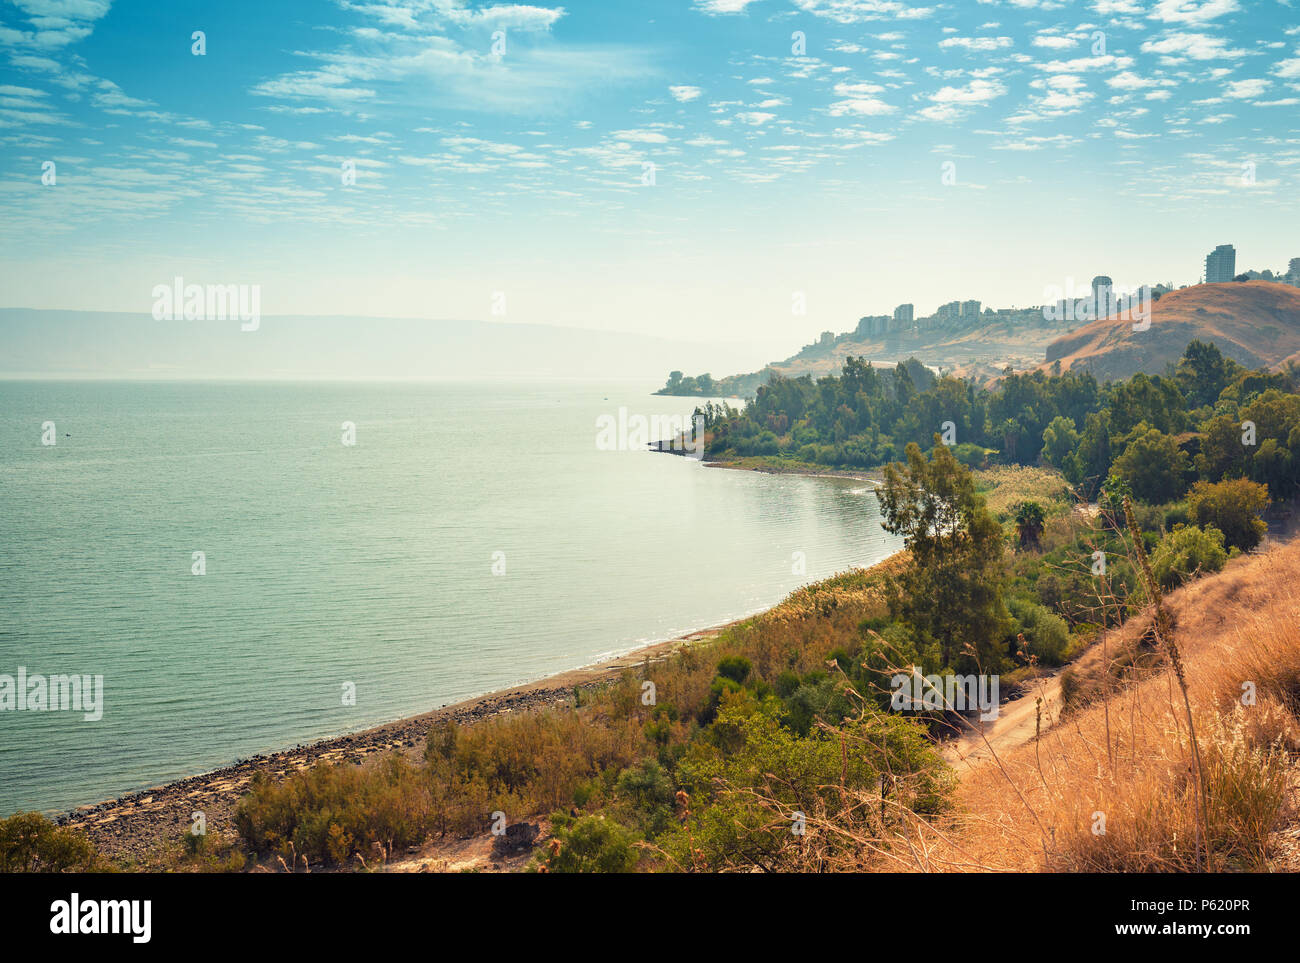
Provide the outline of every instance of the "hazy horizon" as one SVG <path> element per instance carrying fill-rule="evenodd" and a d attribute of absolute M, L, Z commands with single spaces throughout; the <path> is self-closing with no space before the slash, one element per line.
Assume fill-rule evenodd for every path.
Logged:
<path fill-rule="evenodd" d="M 717 376 L 758 369 L 771 360 L 753 343 L 723 344 L 581 328 L 501 322 L 346 316 L 263 315 L 245 331 L 239 319 L 166 322 L 141 312 L 68 311 L 0 308 L 4 347 L 0 362 L 0 379 L 92 380 L 475 381 L 620 381 L 662 385 L 670 370 L 712 371 Z M 782 356 L 798 348 L 788 344 Z"/>

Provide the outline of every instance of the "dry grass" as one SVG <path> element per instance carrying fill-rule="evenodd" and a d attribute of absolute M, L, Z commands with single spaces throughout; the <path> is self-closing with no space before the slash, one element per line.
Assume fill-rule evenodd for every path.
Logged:
<path fill-rule="evenodd" d="M 1124 680 L 1103 668 L 1092 691 L 1104 700 L 1072 714 L 1034 740 L 967 774 L 957 798 L 963 813 L 934 844 L 927 869 L 967 866 L 1029 871 L 1192 871 L 1200 866 L 1195 762 L 1182 697 L 1172 672 L 1164 664 Z M 1295 752 L 1300 746 L 1300 599 L 1300 543 L 1236 561 L 1217 577 L 1200 580 L 1168 596 L 1168 605 L 1185 668 L 1192 717 L 1202 756 L 1210 868 L 1262 870 L 1274 867 L 1273 836 L 1291 817 L 1287 788 L 1293 780 Z M 1119 631 L 1132 646 L 1142 631 L 1141 619 Z M 1252 688 L 1255 698 L 1243 705 L 1243 696 Z"/>
<path fill-rule="evenodd" d="M 985 497 L 988 509 L 997 517 L 1002 519 L 1011 514 L 1016 504 L 1026 500 L 1036 500 L 1050 511 L 1069 505 L 1068 486 L 1061 474 L 1053 469 L 1024 466 L 997 466 L 974 472 L 977 490 Z"/>

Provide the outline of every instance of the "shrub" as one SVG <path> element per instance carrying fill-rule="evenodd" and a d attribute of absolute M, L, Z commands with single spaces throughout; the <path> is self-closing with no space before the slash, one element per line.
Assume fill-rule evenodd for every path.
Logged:
<path fill-rule="evenodd" d="M 1259 516 L 1269 503 L 1269 493 L 1266 485 L 1244 479 L 1233 479 L 1215 483 L 1200 481 L 1194 485 L 1188 497 L 1188 504 L 1192 518 L 1198 526 L 1212 525 L 1223 533 L 1226 546 L 1248 551 L 1257 545 L 1267 530 L 1267 525 Z"/>
<path fill-rule="evenodd" d="M 984 468 L 988 461 L 988 457 L 991 450 L 971 443 L 962 443 L 952 447 L 952 451 L 956 459 L 968 468 L 973 469 Z"/>
<path fill-rule="evenodd" d="M 38 812 L 20 812 L 0 821 L 0 873 L 55 873 L 69 871 L 91 871 L 98 868 L 98 856 L 92 844 L 79 832 L 59 827 Z"/>
<path fill-rule="evenodd" d="M 1161 587 L 1169 590 L 1198 575 L 1216 572 L 1223 568 L 1227 558 L 1223 534 L 1217 529 L 1209 526 L 1204 529 L 1193 526 L 1185 526 L 1170 533 L 1161 540 L 1151 558 L 1152 570 Z"/>
<path fill-rule="evenodd" d="M 550 872 L 573 873 L 627 873 L 634 869 L 638 860 L 634 834 L 618 823 L 598 815 L 572 819 L 562 814 L 555 814 L 552 818 L 553 843 L 538 859 L 538 864 Z"/>
<path fill-rule="evenodd" d="M 1065 621 L 1042 605 L 1025 599 L 1012 599 L 1007 607 L 1019 624 L 1028 644 L 1029 652 L 1047 665 L 1059 665 L 1064 661 L 1069 645 L 1069 630 Z"/>
<path fill-rule="evenodd" d="M 732 681 L 739 685 L 743 685 L 747 679 L 752 669 L 752 665 L 749 660 L 741 656 L 728 656 L 720 660 L 717 666 L 717 675 Z"/>
<path fill-rule="evenodd" d="M 250 793 L 240 801 L 235 817 L 236 828 L 247 844 L 257 853 L 278 855 L 286 859 L 303 857 L 330 864 L 344 863 L 356 852 L 370 853 L 378 845 L 385 853 L 424 841 L 431 829 L 431 797 L 428 779 L 402 755 L 393 755 L 370 767 L 319 764 L 308 770 L 296 772 L 277 782 L 260 773 L 255 776 Z"/>

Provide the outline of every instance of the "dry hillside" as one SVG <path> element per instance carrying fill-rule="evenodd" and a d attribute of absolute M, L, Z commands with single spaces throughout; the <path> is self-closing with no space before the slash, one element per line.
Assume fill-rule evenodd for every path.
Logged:
<path fill-rule="evenodd" d="M 1204 866 L 1202 835 L 1209 834 L 1211 870 L 1296 870 L 1300 833 L 1294 805 L 1300 774 L 1296 759 L 1300 733 L 1300 543 L 1294 542 L 1232 562 L 1222 573 L 1193 582 L 1168 596 L 1175 640 L 1183 661 L 1204 786 L 1198 791 L 1197 768 L 1181 688 L 1153 645 L 1150 617 L 1136 618 L 1110 636 L 1077 666 L 1065 689 L 1075 691 L 1065 712 L 1055 696 L 1042 706 L 1042 735 L 1035 740 L 1031 724 L 1024 743 L 958 766 L 963 776 L 958 798 L 960 813 L 941 838 L 930 841 L 926 869 L 1185 871 Z"/>
<path fill-rule="evenodd" d="M 1091 323 L 1053 341 L 1047 348 L 1044 370 L 1059 360 L 1062 370 L 1087 368 L 1101 380 L 1125 379 L 1140 371 L 1155 375 L 1163 372 L 1167 363 L 1176 362 L 1192 339 L 1215 343 L 1223 353 L 1249 368 L 1277 366 L 1300 351 L 1300 289 L 1264 280 L 1197 285 L 1168 293 L 1154 304 L 1149 330 L 1134 331 L 1132 319 L 1113 317 Z"/>

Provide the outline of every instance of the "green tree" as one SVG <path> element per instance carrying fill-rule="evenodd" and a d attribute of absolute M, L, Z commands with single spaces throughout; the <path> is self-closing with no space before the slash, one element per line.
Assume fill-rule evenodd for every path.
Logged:
<path fill-rule="evenodd" d="M 1109 475 L 1113 458 L 1111 442 L 1109 410 L 1103 409 L 1086 415 L 1084 429 L 1079 439 L 1078 449 L 1067 467 L 1062 466 L 1067 478 L 1072 484 L 1081 485 L 1085 496 L 1090 499 L 1094 497 L 1099 487 Z"/>
<path fill-rule="evenodd" d="M 1222 532 L 1227 547 L 1248 551 L 1257 545 L 1267 530 L 1267 525 L 1260 516 L 1269 503 L 1269 488 L 1265 485 L 1245 479 L 1234 479 L 1215 483 L 1200 481 L 1195 484 L 1187 498 L 1192 519 L 1200 527 L 1212 526 Z"/>
<path fill-rule="evenodd" d="M 1225 477 L 1234 477 L 1244 474 L 1248 449 L 1243 442 L 1243 429 L 1239 418 L 1232 414 L 1220 413 L 1201 424 L 1201 449 L 1195 459 L 1195 467 L 1198 473 L 1212 481 L 1217 481 Z"/>
<path fill-rule="evenodd" d="M 1064 470 L 1074 452 L 1078 448 L 1080 437 L 1072 420 L 1063 416 L 1058 416 L 1049 423 L 1042 436 L 1044 444 L 1041 453 L 1043 460 L 1054 467 Z"/>
<path fill-rule="evenodd" d="M 1135 498 L 1155 504 L 1178 500 L 1185 490 L 1184 477 L 1189 467 L 1189 457 L 1175 442 L 1172 437 L 1157 429 L 1151 428 L 1133 438 L 1113 466 L 1114 473 L 1130 485 Z"/>
<path fill-rule="evenodd" d="M 976 492 L 971 472 L 959 463 L 945 445 L 937 445 L 929 460 L 914 442 L 906 447 L 907 464 L 887 465 L 880 499 L 886 531 L 903 535 L 913 562 L 896 581 L 891 606 L 896 617 L 901 617 L 940 645 L 944 667 L 952 666 L 960 654 L 962 667 L 996 671 L 1003 657 L 997 647 L 1010 620 L 1002 600 L 1002 559 L 1004 546 L 1002 529 Z"/>
<path fill-rule="evenodd" d="M 1045 512 L 1041 504 L 1035 501 L 1028 500 L 1020 503 L 1016 506 L 1014 518 L 1021 547 L 1037 547 L 1044 528 Z"/>
<path fill-rule="evenodd" d="M 1175 376 L 1187 399 L 1190 407 L 1195 408 L 1214 404 L 1222 391 L 1242 369 L 1233 361 L 1224 357 L 1215 344 L 1194 340 L 1188 346 L 1177 366 Z"/>

